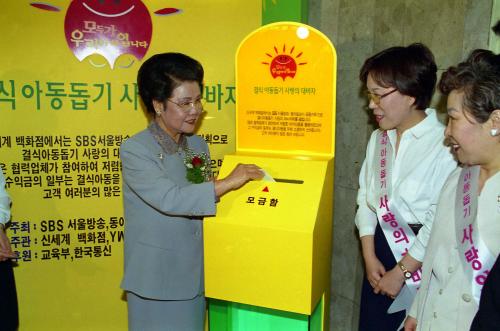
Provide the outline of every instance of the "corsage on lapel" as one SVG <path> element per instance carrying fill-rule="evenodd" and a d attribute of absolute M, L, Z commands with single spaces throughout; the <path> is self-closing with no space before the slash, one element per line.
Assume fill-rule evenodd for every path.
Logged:
<path fill-rule="evenodd" d="M 197 184 L 205 182 L 210 180 L 210 174 L 211 170 L 209 164 L 207 164 L 209 159 L 206 153 L 195 153 L 191 150 L 187 149 L 185 154 L 184 163 L 186 167 L 186 179 L 191 182 Z"/>

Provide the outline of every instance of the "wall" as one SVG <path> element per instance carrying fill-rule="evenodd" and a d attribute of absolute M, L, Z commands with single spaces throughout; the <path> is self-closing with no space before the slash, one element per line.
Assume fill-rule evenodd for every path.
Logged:
<path fill-rule="evenodd" d="M 324 32 L 333 42 L 337 50 L 338 55 L 336 165 L 335 170 L 335 188 L 331 312 L 331 331 L 357 331 L 361 282 L 364 271 L 357 232 L 353 221 L 356 207 L 357 179 L 364 156 L 366 144 L 370 134 L 375 127 L 367 110 L 367 102 L 364 96 L 364 88 L 358 78 L 359 69 L 367 57 L 387 47 L 398 45 L 407 45 L 413 42 L 422 42 L 429 46 L 435 54 L 440 72 L 464 58 L 474 48 L 487 48 L 489 35 L 492 0 L 310 0 L 309 9 L 309 24 Z M 442 113 L 444 104 L 441 97 L 436 95 L 433 102 Z"/>

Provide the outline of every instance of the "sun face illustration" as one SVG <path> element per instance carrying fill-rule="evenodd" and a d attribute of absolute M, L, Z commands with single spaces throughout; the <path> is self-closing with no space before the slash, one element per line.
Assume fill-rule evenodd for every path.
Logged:
<path fill-rule="evenodd" d="M 119 58 L 128 62 L 121 61 L 117 66 L 121 68 L 128 68 L 137 60 L 144 58 L 150 46 L 152 35 L 152 22 L 149 10 L 141 0 L 72 0 L 67 8 L 64 25 L 64 29 L 67 45 L 80 62 L 88 58 L 89 63 L 95 67 L 105 67 L 107 63 L 112 69 Z M 31 2 L 30 5 L 38 9 L 49 11 L 63 11 L 60 7 L 54 6 L 48 3 L 36 2 Z M 181 13 L 181 9 L 173 8 L 162 8 L 154 12 L 155 15 L 162 16 Z"/>
<path fill-rule="evenodd" d="M 284 81 L 286 77 L 294 78 L 296 74 L 297 70 L 297 66 L 305 65 L 308 62 L 298 62 L 304 52 L 300 52 L 294 56 L 295 46 L 292 46 L 288 54 L 285 43 L 282 48 L 281 54 L 276 46 L 274 46 L 274 55 L 269 53 L 265 53 L 268 57 L 272 59 L 271 62 L 262 61 L 262 64 L 269 66 L 271 74 L 273 78 L 281 77 Z"/>

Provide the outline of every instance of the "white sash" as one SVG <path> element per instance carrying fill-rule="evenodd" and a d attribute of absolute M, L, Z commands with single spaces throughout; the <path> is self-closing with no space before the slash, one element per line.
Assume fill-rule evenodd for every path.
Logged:
<path fill-rule="evenodd" d="M 456 192 L 455 207 L 455 229 L 461 263 L 467 277 L 471 284 L 472 294 L 477 303 L 479 303 L 482 288 L 489 272 L 493 266 L 495 258 L 486 246 L 477 229 L 478 188 L 480 166 L 474 166 L 472 167 L 464 167 L 461 172 Z"/>
<path fill-rule="evenodd" d="M 393 151 L 386 131 L 382 131 L 377 134 L 376 157 L 375 173 L 377 177 L 379 185 L 377 194 L 380 203 L 376 210 L 378 221 L 396 261 L 400 261 L 414 243 L 416 236 L 408 224 L 402 217 L 393 201 L 391 200 L 390 195 L 392 192 L 392 159 Z M 421 280 L 421 268 L 413 273 L 411 278 L 406 280 L 403 287 L 395 300 L 387 312 L 392 313 L 403 310 L 409 310 Z"/>

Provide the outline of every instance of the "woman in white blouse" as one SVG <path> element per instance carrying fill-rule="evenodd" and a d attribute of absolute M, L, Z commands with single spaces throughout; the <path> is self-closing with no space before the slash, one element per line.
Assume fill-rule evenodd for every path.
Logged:
<path fill-rule="evenodd" d="M 448 96 L 447 103 L 449 119 L 446 131 L 446 136 L 458 160 L 463 165 L 451 174 L 443 188 L 438 203 L 435 220 L 423 264 L 422 282 L 405 325 L 405 330 L 443 330 L 468 331 L 477 308 L 483 285 L 500 251 L 500 56 L 486 50 L 475 50 L 466 61 L 448 69 L 443 75 L 439 84 L 440 91 Z M 500 324 L 494 328 L 489 330 L 499 330 Z"/>
<path fill-rule="evenodd" d="M 355 220 L 360 235 L 366 272 L 362 292 L 359 330 L 389 331 L 398 330 L 405 318 L 405 310 L 409 309 L 419 281 L 419 269 L 424 256 L 434 216 L 438 195 L 446 178 L 457 165 L 443 141 L 444 126 L 437 119 L 435 110 L 428 108 L 435 88 L 437 70 L 431 50 L 421 44 L 413 44 L 406 47 L 393 47 L 382 51 L 366 60 L 360 72 L 360 79 L 367 87 L 370 107 L 380 128 L 373 132 L 367 147 L 366 156 L 359 176 L 358 209 Z"/>

